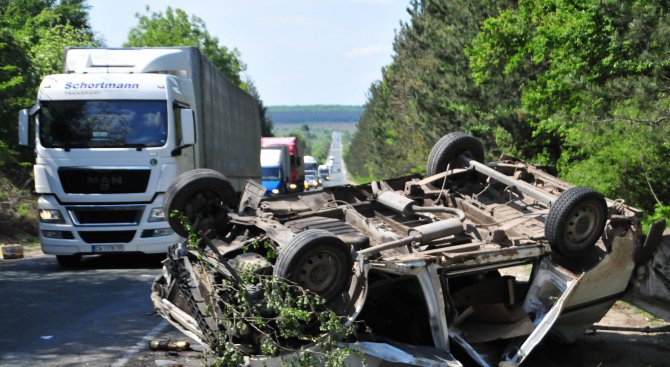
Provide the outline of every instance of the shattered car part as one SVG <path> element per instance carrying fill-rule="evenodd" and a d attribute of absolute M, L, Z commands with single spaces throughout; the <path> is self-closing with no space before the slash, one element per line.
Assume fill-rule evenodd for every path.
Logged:
<path fill-rule="evenodd" d="M 483 164 L 483 147 L 474 137 L 461 133 L 450 133 L 436 143 L 427 161 L 427 177 L 407 176 L 356 186 L 330 187 L 321 191 L 263 198 L 264 187 L 249 181 L 236 212 L 231 209 L 229 194 L 220 186 L 210 188 L 206 182 L 226 180 L 219 174 L 199 173 L 179 178 L 166 194 L 165 212 L 183 211 L 193 224 L 191 230 L 202 234 L 207 245 L 204 256 L 189 248 L 188 240 L 170 251 L 163 274 L 155 281 L 151 298 L 160 314 L 189 336 L 213 350 L 221 333 L 254 334 L 219 321 L 207 302 L 227 295 L 214 291 L 217 282 L 233 280 L 242 268 L 290 281 L 325 298 L 328 308 L 343 318 L 345 324 L 361 321 L 366 327 L 358 332 L 356 348 L 369 361 L 393 361 L 423 366 L 461 365 L 452 352 L 482 366 L 521 364 L 537 344 L 550 333 L 571 342 L 602 317 L 626 289 L 635 265 L 634 257 L 642 242 L 638 211 L 585 187 L 574 187 L 536 167 L 504 155 L 498 162 Z M 250 344 L 246 362 L 251 365 L 273 365 L 280 358 L 254 355 L 259 349 Z M 170 222 L 177 233 L 188 233 L 179 220 Z M 506 274 L 510 269 L 526 270 L 525 277 Z M 246 334 L 239 340 L 259 340 Z"/>

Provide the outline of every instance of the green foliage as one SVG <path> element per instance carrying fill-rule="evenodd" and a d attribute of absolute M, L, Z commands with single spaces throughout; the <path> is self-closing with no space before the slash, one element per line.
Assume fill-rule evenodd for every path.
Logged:
<path fill-rule="evenodd" d="M 274 121 L 280 124 L 285 123 L 302 123 L 317 124 L 323 122 L 335 123 L 358 122 L 363 110 L 363 106 L 331 105 L 310 105 L 306 106 L 269 106 L 268 112 Z"/>
<path fill-rule="evenodd" d="M 0 126 L 0 166 L 7 170 L 23 167 L 21 163 L 33 159 L 33 152 L 26 150 L 19 150 L 17 142 L 17 116 L 20 109 L 29 106 L 33 103 L 40 80 L 45 75 L 62 71 L 63 48 L 69 46 L 94 45 L 98 43 L 88 25 L 88 5 L 82 0 L 7 0 L 0 2 L 0 121 L 4 121 Z"/>
<path fill-rule="evenodd" d="M 525 113 L 533 129 L 534 144 L 522 144 L 521 153 L 531 158 L 548 152 L 549 163 L 556 164 L 560 174 L 573 183 L 588 185 L 609 196 L 625 198 L 630 204 L 651 210 L 656 202 L 655 193 L 662 202 L 670 199 L 667 179 L 670 168 L 667 161 L 670 130 L 666 122 L 669 100 L 666 85 L 670 72 L 668 54 L 670 23 L 668 3 L 661 1 L 576 1 L 562 0 L 558 1 L 520 1 L 517 5 L 484 22 L 481 30 L 468 49 L 473 77 L 480 85 L 488 87 L 498 85 L 501 77 L 515 81 L 521 94 L 519 109 Z M 514 141 L 520 140 L 512 134 Z"/>
<path fill-rule="evenodd" d="M 249 80 L 247 85 L 249 93 L 258 101 L 259 112 L 262 119 L 261 132 L 261 136 L 266 137 L 270 137 L 274 136 L 273 130 L 274 126 L 272 117 L 268 111 L 268 107 L 264 106 L 263 102 L 257 89 L 253 81 Z"/>
<path fill-rule="evenodd" d="M 278 136 L 297 136 L 303 142 L 304 146 L 305 155 L 311 155 L 321 164 L 325 164 L 328 154 L 333 130 L 324 128 L 310 128 L 307 124 L 303 124 L 300 129 L 293 129 L 291 130 L 283 129 L 280 124 L 274 133 Z"/>
<path fill-rule="evenodd" d="M 326 308 L 324 299 L 315 294 L 271 276 L 258 275 L 252 272 L 244 272 L 241 276 L 244 282 L 224 280 L 215 292 L 220 295 L 217 307 L 221 312 L 219 324 L 256 333 L 262 336 L 257 354 L 272 357 L 280 356 L 283 366 L 313 366 L 319 364 L 330 366 L 341 366 L 343 362 L 354 351 L 338 347 L 338 342 L 344 338 L 354 336 L 354 326 L 344 327 L 345 320 Z M 223 331 L 219 334 L 220 344 L 214 351 L 215 366 L 237 366 L 248 353 L 234 339 L 230 331 Z M 302 349 L 309 344 L 310 349 Z"/>
<path fill-rule="evenodd" d="M 670 205 L 665 205 L 658 203 L 655 207 L 654 211 L 650 214 L 645 216 L 643 219 L 643 227 L 644 233 L 648 233 L 651 225 L 656 222 L 664 218 L 666 222 L 666 229 L 670 224 Z"/>
<path fill-rule="evenodd" d="M 63 72 L 63 54 L 65 48 L 73 45 L 82 46 L 98 46 L 97 41 L 93 38 L 91 33 L 84 30 L 76 28 L 69 24 L 65 24 L 39 30 L 39 42 L 35 44 L 31 51 L 31 57 L 34 67 L 40 75 L 46 75 Z"/>
<path fill-rule="evenodd" d="M 670 4 L 659 0 L 599 1 L 550 0 L 513 2 L 449 0 L 417 1 L 411 3 L 409 24 L 403 24 L 394 41 L 394 62 L 383 70 L 383 79 L 370 86 L 369 97 L 350 150 L 345 156 L 348 168 L 359 179 L 370 179 L 422 171 L 429 151 L 439 137 L 451 131 L 466 131 L 483 140 L 493 158 L 503 152 L 539 164 L 553 166 L 562 177 L 575 184 L 590 186 L 611 197 L 625 199 L 627 203 L 651 211 L 657 202 L 670 202 L 670 168 L 668 143 L 670 139 L 670 97 L 667 82 L 670 78 Z"/>
<path fill-rule="evenodd" d="M 465 46 L 478 32 L 480 23 L 490 15 L 497 14 L 500 4 L 496 1 L 473 2 L 469 1 L 443 1 L 412 1 L 409 9 L 410 23 L 402 25 L 395 38 L 393 63 L 382 70 L 383 78 L 370 87 L 368 100 L 356 133 L 345 160 L 350 173 L 360 178 L 380 178 L 424 171 L 426 158 L 433 144 L 441 137 L 450 131 L 463 130 L 471 132 L 489 142 L 493 140 L 493 127 L 507 120 L 511 125 L 519 120 L 514 114 L 490 113 L 487 106 L 494 101 L 505 101 L 516 96 L 514 91 L 478 87 L 471 78 Z"/>
<path fill-rule="evenodd" d="M 123 46 L 128 47 L 184 46 L 195 46 L 200 48 L 210 61 L 230 80 L 235 84 L 246 90 L 246 84 L 242 82 L 241 74 L 246 68 L 245 64 L 241 61 L 239 51 L 219 45 L 219 41 L 217 37 L 210 35 L 203 20 L 195 15 L 189 16 L 183 9 L 168 7 L 165 12 L 151 12 L 147 5 L 145 14 L 135 14 L 138 24 L 129 31 L 128 40 Z"/>

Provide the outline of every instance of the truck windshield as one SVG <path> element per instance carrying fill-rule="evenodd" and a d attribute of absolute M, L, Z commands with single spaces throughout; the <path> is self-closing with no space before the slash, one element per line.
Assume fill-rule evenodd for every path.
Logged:
<path fill-rule="evenodd" d="M 48 148 L 78 148 L 101 147 L 109 148 L 126 147 L 157 147 L 165 145 L 167 141 L 167 101 L 116 100 L 104 101 L 75 101 L 49 101 L 41 103 L 39 126 L 39 136 L 41 144 Z"/>
<path fill-rule="evenodd" d="M 262 180 L 267 181 L 272 181 L 281 180 L 281 171 L 280 167 L 262 167 Z"/>

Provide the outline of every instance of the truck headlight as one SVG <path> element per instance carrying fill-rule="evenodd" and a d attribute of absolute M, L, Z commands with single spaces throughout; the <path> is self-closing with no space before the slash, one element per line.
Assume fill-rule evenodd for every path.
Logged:
<path fill-rule="evenodd" d="M 45 223 L 60 224 L 64 224 L 65 221 L 60 211 L 56 209 L 39 209 L 39 213 L 40 222 Z"/>
<path fill-rule="evenodd" d="M 297 189 L 297 185 L 295 183 L 291 183 L 289 186 L 290 189 L 293 190 Z"/>
<path fill-rule="evenodd" d="M 272 189 L 272 191 L 271 191 L 273 195 L 278 195 L 280 192 L 280 190 L 275 188 L 276 189 Z"/>
<path fill-rule="evenodd" d="M 166 220 L 164 212 L 162 208 L 152 208 L 148 219 L 148 222 L 153 222 L 164 221 Z"/>

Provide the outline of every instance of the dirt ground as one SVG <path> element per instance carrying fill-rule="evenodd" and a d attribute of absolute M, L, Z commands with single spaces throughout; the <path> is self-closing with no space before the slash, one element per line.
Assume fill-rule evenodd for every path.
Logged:
<path fill-rule="evenodd" d="M 531 355 L 524 366 L 568 366 L 583 367 L 628 366 L 670 366 L 670 333 L 645 333 L 641 331 L 609 331 L 597 330 L 593 332 L 587 332 L 574 344 L 562 344 L 550 339 L 545 340 Z M 639 328 L 664 326 L 670 324 L 666 321 L 653 316 L 623 301 L 618 301 L 614 306 L 596 326 L 606 326 Z"/>

